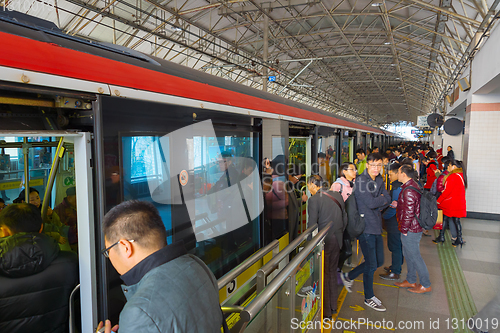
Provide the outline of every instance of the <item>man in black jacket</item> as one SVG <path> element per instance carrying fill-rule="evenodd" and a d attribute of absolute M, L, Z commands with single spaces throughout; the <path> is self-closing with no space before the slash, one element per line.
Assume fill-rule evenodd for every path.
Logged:
<path fill-rule="evenodd" d="M 351 292 L 351 287 L 354 279 L 363 273 L 363 279 L 365 302 L 366 305 L 378 311 L 387 311 L 380 300 L 374 295 L 373 286 L 373 280 L 374 274 L 377 268 L 383 265 L 384 259 L 382 232 L 382 219 L 381 212 L 392 202 L 391 197 L 386 188 L 380 172 L 382 168 L 382 156 L 379 154 L 368 154 L 367 161 L 367 169 L 360 175 L 356 179 L 354 186 L 354 192 L 359 213 L 365 222 L 365 230 L 358 238 L 365 261 L 348 273 L 341 274 L 342 281 L 348 292 Z"/>
<path fill-rule="evenodd" d="M 337 269 L 344 230 L 347 224 L 347 216 L 343 199 L 339 192 L 330 191 L 323 188 L 323 178 L 318 175 L 314 175 L 308 178 L 307 185 L 312 196 L 308 200 L 308 227 L 318 223 L 318 232 L 326 227 L 330 222 L 334 222 L 325 239 L 325 243 L 324 250 L 325 254 L 324 279 L 324 295 L 323 304 L 324 318 L 330 318 L 337 310 L 338 289 L 336 283 Z"/>
<path fill-rule="evenodd" d="M 42 223 L 40 212 L 34 205 L 24 203 L 7 206 L 0 214 L 0 332 L 68 332 L 69 295 L 78 282 L 78 261 L 76 255 L 71 252 L 60 252 L 58 243 L 51 237 L 41 233 Z"/>

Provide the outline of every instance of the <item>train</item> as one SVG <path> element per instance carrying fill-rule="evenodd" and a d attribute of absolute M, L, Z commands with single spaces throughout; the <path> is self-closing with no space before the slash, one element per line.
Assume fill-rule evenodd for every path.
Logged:
<path fill-rule="evenodd" d="M 121 293 L 119 276 L 100 251 L 105 245 L 100 226 L 106 212 L 122 201 L 134 199 L 152 201 L 158 207 L 168 233 L 168 243 L 183 240 L 189 251 L 205 261 L 218 279 L 269 242 L 266 232 L 266 210 L 249 217 L 243 231 L 211 238 L 211 211 L 203 212 L 196 200 L 207 195 L 222 174 L 217 165 L 222 155 L 250 159 L 257 165 L 259 177 L 264 177 L 260 162 L 282 156 L 288 165 L 301 165 L 298 175 L 323 172 L 323 178 L 332 183 L 339 173 L 335 168 L 321 169 L 326 155 L 328 166 L 354 160 L 355 149 L 377 146 L 383 149 L 399 142 L 397 135 L 296 102 L 129 49 L 66 35 L 50 22 L 19 13 L 0 12 L 0 119 L 0 188 L 2 197 L 9 199 L 17 197 L 25 183 L 45 194 L 44 206 L 53 206 L 61 201 L 67 187 L 76 186 L 79 271 L 80 279 L 79 316 L 75 320 L 86 333 L 95 328 L 98 321 L 107 318 L 116 319 L 125 301 Z M 155 198 L 155 191 L 166 182 L 170 185 L 160 188 L 168 198 L 167 202 Z M 280 235 L 280 249 L 289 242 L 286 227 Z M 183 196 L 194 198 L 194 218 Z M 203 235 L 193 233 L 193 219 L 196 225 L 205 225 Z M 183 200 L 174 200 L 170 194 L 180 188 Z M 228 299 L 230 292 L 221 292 L 221 303 Z M 238 281 L 238 288 L 250 278 Z"/>

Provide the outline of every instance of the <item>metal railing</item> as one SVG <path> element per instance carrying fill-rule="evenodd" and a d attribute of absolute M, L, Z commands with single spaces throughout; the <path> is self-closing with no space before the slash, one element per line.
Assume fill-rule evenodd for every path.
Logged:
<path fill-rule="evenodd" d="M 267 278 L 278 266 L 281 261 L 286 258 L 317 228 L 317 224 L 305 230 L 303 233 L 302 233 L 286 247 L 281 251 L 262 267 L 258 270 L 257 275 L 257 294 L 263 291 L 267 283 Z"/>
<path fill-rule="evenodd" d="M 325 228 L 320 231 L 290 263 L 286 266 L 254 300 L 242 310 L 240 314 L 241 328 L 238 332 L 243 332 L 249 324 L 273 297 L 276 293 L 286 282 L 290 277 L 294 277 L 301 264 L 316 248 L 325 237 L 333 224 L 331 221 Z M 294 312 L 295 309 L 294 302 L 293 301 L 290 307 Z"/>
<path fill-rule="evenodd" d="M 222 277 L 218 281 L 218 286 L 219 290 L 223 288 L 228 284 L 235 279 L 242 273 L 264 257 L 266 255 L 272 251 L 273 253 L 273 259 L 279 251 L 279 240 L 275 240 L 269 244 L 258 251 L 248 258 L 242 263 Z"/>

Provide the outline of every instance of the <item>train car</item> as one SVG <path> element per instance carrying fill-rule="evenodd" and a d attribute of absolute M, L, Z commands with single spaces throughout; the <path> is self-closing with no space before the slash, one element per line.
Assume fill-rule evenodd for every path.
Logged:
<path fill-rule="evenodd" d="M 327 112 L 131 50 L 65 35 L 52 23 L 14 12 L 1 12 L 0 17 L 0 119 L 0 195 L 10 203 L 26 183 L 44 193 L 44 207 L 57 207 L 63 200 L 69 187 L 76 187 L 77 224 L 61 231 L 71 240 L 67 250 L 77 251 L 79 257 L 80 291 L 80 314 L 77 319 L 84 333 L 95 329 L 98 319 L 116 319 L 125 301 L 121 293 L 119 275 L 99 252 L 105 245 L 100 226 L 106 212 L 121 201 L 134 199 L 151 201 L 158 207 L 168 232 L 168 243 L 183 240 L 189 251 L 203 259 L 218 279 L 274 238 L 280 238 L 285 246 L 290 238 L 287 212 L 282 215 L 283 226 L 269 234 L 267 225 L 274 212 L 268 207 L 254 216 L 247 211 L 242 227 L 216 237 L 210 235 L 218 232 L 214 221 L 237 204 L 221 207 L 207 198 L 224 171 L 219 165 L 225 157 L 251 159 L 258 167 L 259 177 L 263 176 L 262 161 L 266 158 L 273 162 L 282 157 L 286 167 L 283 177 L 293 172 L 297 177 L 319 172 L 330 184 L 337 176 L 336 164 L 353 160 L 355 148 L 375 146 L 384 148 L 394 142 L 394 135 L 373 127 L 336 116 Z M 233 162 L 234 172 L 241 174 L 245 165 Z M 221 303 L 231 295 L 232 291 L 221 292 Z M 297 232 L 303 229 L 306 220 L 301 216 Z M 248 276 L 238 281 L 237 288 L 249 280 Z"/>

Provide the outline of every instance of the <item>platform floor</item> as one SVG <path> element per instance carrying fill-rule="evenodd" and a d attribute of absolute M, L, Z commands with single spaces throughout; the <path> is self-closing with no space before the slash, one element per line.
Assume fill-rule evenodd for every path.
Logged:
<path fill-rule="evenodd" d="M 379 268 L 375 274 L 374 281 L 374 288 L 375 294 L 387 308 L 387 312 L 378 312 L 364 305 L 362 276 L 358 277 L 353 285 L 353 293 L 348 293 L 342 288 L 339 304 L 340 309 L 332 330 L 325 330 L 325 332 L 371 332 L 375 331 L 426 332 L 454 332 L 453 326 L 462 323 L 454 323 L 450 315 L 449 306 L 436 245 L 432 241 L 433 237 L 422 237 L 420 249 L 429 270 L 433 290 L 432 293 L 416 295 L 395 286 L 392 281 L 382 280 L 378 275 L 384 273 L 383 267 Z M 500 291 L 500 222 L 474 219 L 462 219 L 464 240 L 468 243 L 461 248 L 454 248 L 478 311 Z M 391 253 L 385 245 L 385 266 L 390 265 Z M 406 277 L 406 265 L 404 263 L 401 277 L 403 281 Z M 353 258 L 353 262 L 359 262 L 361 253 Z M 500 332 L 498 328 L 489 332 Z"/>

